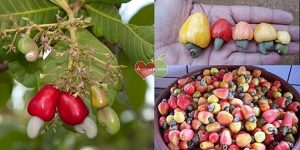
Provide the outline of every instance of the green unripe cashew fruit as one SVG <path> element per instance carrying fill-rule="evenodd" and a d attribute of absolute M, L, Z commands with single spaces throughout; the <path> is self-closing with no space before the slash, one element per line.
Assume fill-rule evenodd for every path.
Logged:
<path fill-rule="evenodd" d="M 105 127 L 107 132 L 112 135 L 117 133 L 120 129 L 120 122 L 118 117 L 116 113 L 113 109 L 109 107 L 104 107 L 106 108 L 100 109 L 97 112 L 97 118 L 98 122 L 100 125 Z"/>
<path fill-rule="evenodd" d="M 38 47 L 35 41 L 28 36 L 24 36 L 26 37 L 22 37 L 18 42 L 18 48 L 21 53 L 26 54 L 32 51 L 38 51 Z"/>

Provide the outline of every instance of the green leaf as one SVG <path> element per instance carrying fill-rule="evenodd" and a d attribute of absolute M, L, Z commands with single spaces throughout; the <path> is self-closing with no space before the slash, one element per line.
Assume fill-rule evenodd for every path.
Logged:
<path fill-rule="evenodd" d="M 85 3 L 102 3 L 113 4 L 117 4 L 126 3 L 130 1 L 131 0 L 82 0 L 84 4 Z"/>
<path fill-rule="evenodd" d="M 142 30 L 142 28 L 127 24 L 122 22 L 119 18 L 118 12 L 116 8 L 112 5 L 107 5 L 98 3 L 89 4 L 85 5 L 86 8 L 89 14 L 93 19 L 92 20 L 93 30 L 94 34 L 98 37 L 103 36 L 108 39 L 112 43 L 118 43 L 122 47 L 130 61 L 134 63 L 140 60 L 148 62 L 152 59 L 154 55 L 154 51 L 153 40 L 154 38 L 153 27 L 146 27 Z"/>
<path fill-rule="evenodd" d="M 11 96 L 11 94 L 13 87 L 13 80 L 11 76 L 8 72 L 3 72 L 1 73 L 0 74 L 0 90 L 1 88 L 0 93 L 0 107 L 4 106 Z"/>
<path fill-rule="evenodd" d="M 137 112 L 141 110 L 141 109 L 144 105 L 145 101 L 145 96 L 147 85 L 145 81 L 135 72 L 134 65 L 130 63 L 128 59 L 122 51 L 119 55 L 119 63 L 122 65 L 128 66 L 127 67 L 122 69 L 122 70 L 124 77 L 124 81 L 125 91 L 128 98 L 128 102 L 131 107 Z"/>
<path fill-rule="evenodd" d="M 25 21 L 20 18 L 22 17 L 26 17 L 30 19 L 36 23 L 46 23 L 55 22 L 56 18 L 55 14 L 56 14 L 59 9 L 59 7 L 58 7 L 47 0 L 22 0 L 12 1 L 4 0 L 0 0 L 0 15 L 1 29 L 3 29 L 12 28 L 11 23 L 8 23 L 6 20 L 8 16 L 11 16 L 15 18 L 19 26 L 25 26 L 26 22 Z"/>
<path fill-rule="evenodd" d="M 80 47 L 85 49 L 85 50 L 89 51 L 94 48 L 95 52 L 95 55 L 92 55 L 97 59 L 112 65 L 118 65 L 116 57 L 111 58 L 105 57 L 104 54 L 108 54 L 114 56 L 109 49 L 88 31 L 85 29 L 76 31 L 76 35 L 78 39 L 78 43 Z M 86 60 L 82 60 L 83 65 L 87 66 L 89 69 L 88 77 L 98 82 L 107 83 L 108 85 L 108 94 L 110 101 L 110 105 L 112 105 L 116 95 L 117 91 L 117 87 L 111 85 L 113 84 L 106 78 L 112 75 L 110 73 L 107 69 L 107 64 L 103 64 L 94 59 L 90 59 Z M 61 56 L 57 56 L 52 51 L 49 56 L 43 61 L 44 65 L 43 66 L 43 70 L 42 74 L 50 74 L 54 72 L 59 72 L 63 77 L 67 73 L 66 70 L 69 58 L 67 55 Z M 70 47 L 66 43 L 60 42 L 53 48 L 58 51 L 63 51 L 68 49 Z M 43 84 L 44 83 L 54 82 L 55 78 L 46 75 L 42 80 Z M 87 94 L 82 96 L 89 105 L 90 102 L 89 87 L 86 88 Z M 119 83 L 119 77 L 113 76 L 113 83 Z"/>
<path fill-rule="evenodd" d="M 22 57 L 18 57 L 20 58 L 10 62 L 9 63 L 9 70 L 10 72 L 16 80 L 25 86 L 29 88 L 39 87 L 39 81 L 38 83 L 40 73 L 41 71 L 41 61 L 39 61 L 31 63 L 25 60 L 26 59 Z"/>
<path fill-rule="evenodd" d="M 135 33 L 139 36 L 144 38 L 144 40 L 152 44 L 154 44 L 154 40 L 153 36 L 154 30 L 153 26 L 139 26 L 131 24 L 129 24 L 129 25 Z"/>
<path fill-rule="evenodd" d="M 150 25 L 150 26 L 154 24 L 154 4 L 150 4 L 146 6 L 145 6 L 138 11 L 129 21 L 130 24 L 132 24 L 141 26 Z M 146 18 L 148 19 L 145 19 Z"/>
<path fill-rule="evenodd" d="M 28 89 L 26 90 L 23 96 L 23 98 L 25 102 L 30 101 L 33 97 L 34 96 L 35 96 L 38 91 L 38 89 L 41 89 L 37 87 L 36 88 Z"/>
<path fill-rule="evenodd" d="M 51 23 L 56 22 L 56 18 L 55 14 L 57 13 L 60 8 L 53 4 L 47 0 L 13 0 L 15 1 L 9 0 L 0 0 L 0 28 L 1 30 L 13 28 L 13 24 L 10 22 L 8 22 L 8 17 L 11 16 L 15 19 L 19 26 L 25 26 L 26 22 L 22 19 L 20 18 L 25 17 L 26 17 L 38 24 Z M 6 59 L 10 59 L 12 56 L 12 54 L 7 55 L 5 50 L 1 47 L 10 43 L 13 37 L 6 39 L 0 39 L 0 60 Z"/>

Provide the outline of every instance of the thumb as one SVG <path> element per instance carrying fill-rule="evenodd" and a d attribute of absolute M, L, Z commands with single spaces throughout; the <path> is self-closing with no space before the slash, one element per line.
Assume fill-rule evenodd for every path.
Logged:
<path fill-rule="evenodd" d="M 179 33 L 180 28 L 189 15 L 193 5 L 192 6 L 193 2 L 192 0 L 157 0 L 155 3 L 155 45 L 156 47 L 160 47 L 172 44 L 176 41 Z"/>

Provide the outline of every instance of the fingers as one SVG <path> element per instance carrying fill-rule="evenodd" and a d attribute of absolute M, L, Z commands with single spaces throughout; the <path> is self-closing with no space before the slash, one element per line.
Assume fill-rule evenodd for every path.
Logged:
<path fill-rule="evenodd" d="M 258 53 L 250 53 L 237 52 L 233 53 L 228 57 L 227 64 L 238 65 L 242 64 L 249 65 L 266 65 L 277 64 L 280 60 L 280 55 L 275 52 L 272 52 L 266 55 Z"/>
<path fill-rule="evenodd" d="M 299 40 L 299 26 L 285 25 L 273 25 L 274 27 L 277 31 L 281 30 L 288 31 L 290 33 L 292 40 L 293 41 L 298 42 Z M 257 24 L 251 24 L 253 28 L 253 30 L 255 29 L 256 25 Z"/>
<path fill-rule="evenodd" d="M 155 47 L 158 48 L 174 43 L 177 39 L 179 32 L 180 28 L 189 15 L 192 8 L 192 5 L 193 1 L 191 0 L 157 0 L 155 3 Z"/>
<path fill-rule="evenodd" d="M 189 52 L 188 51 L 183 45 L 179 43 L 175 43 L 168 46 L 162 47 L 158 49 L 155 50 L 155 58 L 158 58 L 159 56 L 164 54 L 168 56 L 166 57 L 165 61 L 166 61 L 168 65 L 182 65 L 191 64 L 193 60 L 190 56 Z"/>
<path fill-rule="evenodd" d="M 288 55 L 299 55 L 299 43 L 297 42 L 293 42 L 289 44 L 288 47 Z"/>
<path fill-rule="evenodd" d="M 242 49 L 237 46 L 235 41 L 232 40 L 224 44 L 222 50 L 227 51 L 229 56 L 232 53 L 238 52 L 249 53 L 259 53 L 259 48 L 258 43 L 254 42 L 256 41 L 252 41 L 249 43 L 249 47 L 245 50 Z M 297 42 L 291 42 L 288 46 L 288 55 L 294 55 L 299 54 L 299 43 Z M 274 43 L 274 47 L 273 47 L 272 51 L 275 51 L 275 47 L 276 43 Z"/>
<path fill-rule="evenodd" d="M 251 23 L 259 23 L 263 22 L 277 24 L 283 24 L 288 25 L 286 24 L 291 24 L 293 20 L 293 15 L 288 12 L 280 10 L 273 9 L 261 7 L 247 6 L 229 6 L 230 9 L 232 13 L 232 16 L 236 23 L 240 21 L 245 21 Z"/>

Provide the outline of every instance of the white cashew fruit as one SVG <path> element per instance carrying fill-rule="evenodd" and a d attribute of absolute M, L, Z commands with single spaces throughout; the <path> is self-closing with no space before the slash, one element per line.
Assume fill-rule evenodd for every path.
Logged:
<path fill-rule="evenodd" d="M 97 135 L 97 127 L 95 123 L 91 118 L 87 117 L 86 117 L 84 121 L 80 124 L 74 126 L 75 131 L 79 133 L 86 134 L 87 137 L 91 139 L 96 137 Z"/>
<path fill-rule="evenodd" d="M 45 122 L 41 119 L 39 117 L 33 116 L 30 120 L 27 127 L 27 134 L 29 138 L 33 139 L 37 137 L 40 132 L 40 130 L 43 126 Z"/>
<path fill-rule="evenodd" d="M 26 60 L 29 62 L 35 62 L 39 57 L 39 51 L 37 50 L 33 50 L 31 51 L 26 54 L 25 55 Z"/>

